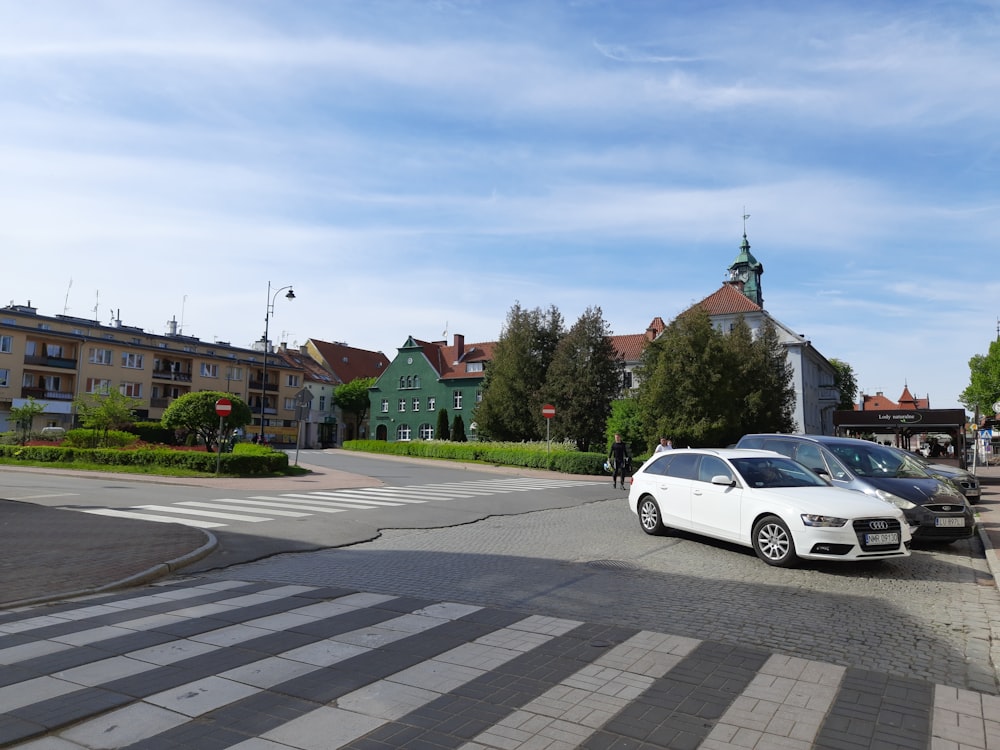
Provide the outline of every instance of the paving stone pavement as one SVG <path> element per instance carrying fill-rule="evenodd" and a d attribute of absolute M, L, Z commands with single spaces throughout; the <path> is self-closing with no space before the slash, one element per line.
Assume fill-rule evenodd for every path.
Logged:
<path fill-rule="evenodd" d="M 713 568 L 732 554 L 725 548 L 690 570 L 657 569 L 659 548 L 634 562 L 624 558 L 598 503 L 584 508 L 607 540 L 601 544 L 560 538 L 558 524 L 544 513 L 436 531 L 387 530 L 379 540 L 352 549 L 289 556 L 210 574 L 185 575 L 177 562 L 160 560 L 148 577 L 130 569 L 133 583 L 174 572 L 173 578 L 140 588 L 0 611 L 0 747 L 58 750 L 111 747 L 276 750 L 287 748 L 642 748 L 1000 748 L 1000 707 L 994 671 L 1000 639 L 996 609 L 995 499 L 986 497 L 979 516 L 987 549 L 933 552 L 919 573 L 939 581 L 950 606 L 870 611 L 863 603 L 907 586 L 899 571 L 861 576 L 866 594 L 851 598 L 859 570 L 839 576 L 808 568 L 775 585 L 771 601 L 761 604 L 752 556 L 739 572 Z M 790 627 L 773 614 L 801 599 L 800 585 L 835 584 L 828 607 L 814 619 L 846 623 L 840 640 Z M 699 601 L 698 588 L 722 576 L 730 605 L 686 622 L 676 601 L 648 601 L 648 583 L 674 576 L 689 608 Z M 891 639 L 885 620 L 894 616 L 900 624 L 891 653 L 911 652 L 910 664 L 872 661 L 847 654 L 876 635 Z M 162 535 L 164 525 L 136 522 L 127 529 L 132 542 L 141 526 Z M 944 658 L 912 648 L 915 640 L 948 652 Z M 474 555 L 493 560 L 493 570 L 475 569 Z M 734 611 L 743 611 L 745 625 L 730 633 Z M 405 566 L 378 564 L 392 555 Z"/>

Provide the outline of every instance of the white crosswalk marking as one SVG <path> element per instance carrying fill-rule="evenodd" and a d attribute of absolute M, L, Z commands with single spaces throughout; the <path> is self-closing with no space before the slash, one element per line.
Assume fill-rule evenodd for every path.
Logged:
<path fill-rule="evenodd" d="M 857 704 L 860 671 L 801 658 L 653 631 L 382 594 L 340 591 L 303 585 L 205 579 L 64 604 L 54 610 L 0 613 L 0 663 L 8 668 L 0 690 L 5 722 L 1 745 L 14 748 L 215 747 L 244 750 L 402 746 L 401 737 L 420 745 L 469 750 L 657 746 L 675 736 L 687 747 L 711 750 L 730 748 L 876 747 L 883 737 L 900 736 L 901 695 L 905 693 L 907 747 L 995 747 L 1000 731 L 991 719 L 995 696 L 890 675 L 865 681 L 864 705 Z"/>
<path fill-rule="evenodd" d="M 180 524 L 208 529 L 226 526 L 233 522 L 259 523 L 284 518 L 302 518 L 311 515 L 401 507 L 432 502 L 446 502 L 508 493 L 537 491 L 594 485 L 591 480 L 575 480 L 514 477 L 505 479 L 486 479 L 424 485 L 390 486 L 282 493 L 273 495 L 257 495 L 246 498 L 219 498 L 206 501 L 181 501 L 171 505 L 145 505 L 119 509 L 103 508 L 82 510 L 92 514 Z"/>

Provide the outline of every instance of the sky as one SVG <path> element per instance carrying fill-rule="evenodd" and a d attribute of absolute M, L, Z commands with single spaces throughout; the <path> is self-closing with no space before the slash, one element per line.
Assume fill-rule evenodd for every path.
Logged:
<path fill-rule="evenodd" d="M 42 316 L 63 314 L 165 333 L 173 320 L 185 335 L 247 347 L 263 337 L 297 347 L 311 338 L 394 354 L 407 338 L 496 341 L 512 306 L 558 308 L 569 326 L 589 307 L 599 307 L 613 334 L 642 333 L 656 315 L 669 320 L 722 286 L 745 232 L 763 273 L 764 308 L 827 357 L 850 363 L 862 391 L 896 400 L 905 386 L 936 408 L 959 408 L 972 356 L 986 353 L 1000 326 L 1000 1 L 837 2 L 690 0 L 87 0 L 0 0 L 0 304 L 32 304 Z"/>

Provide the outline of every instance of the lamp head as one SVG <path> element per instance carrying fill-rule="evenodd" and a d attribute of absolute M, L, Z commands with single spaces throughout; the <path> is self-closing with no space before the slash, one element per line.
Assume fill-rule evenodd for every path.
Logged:
<path fill-rule="evenodd" d="M 289 289 L 288 293 L 285 295 L 286 299 L 292 300 L 295 299 L 296 294 L 295 296 L 293 289 Z"/>

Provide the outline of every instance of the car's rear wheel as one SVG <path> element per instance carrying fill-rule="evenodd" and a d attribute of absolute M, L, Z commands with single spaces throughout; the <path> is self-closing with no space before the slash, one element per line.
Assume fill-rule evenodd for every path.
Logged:
<path fill-rule="evenodd" d="M 662 521 L 662 517 L 657 503 L 652 497 L 647 495 L 641 498 L 638 505 L 638 515 L 641 526 L 644 532 L 650 535 L 659 535 L 664 533 L 666 529 Z"/>
<path fill-rule="evenodd" d="M 753 528 L 752 537 L 753 548 L 758 557 L 769 565 L 780 567 L 793 567 L 798 560 L 794 547 L 794 543 L 788 527 L 779 517 L 771 515 L 760 519 Z"/>

